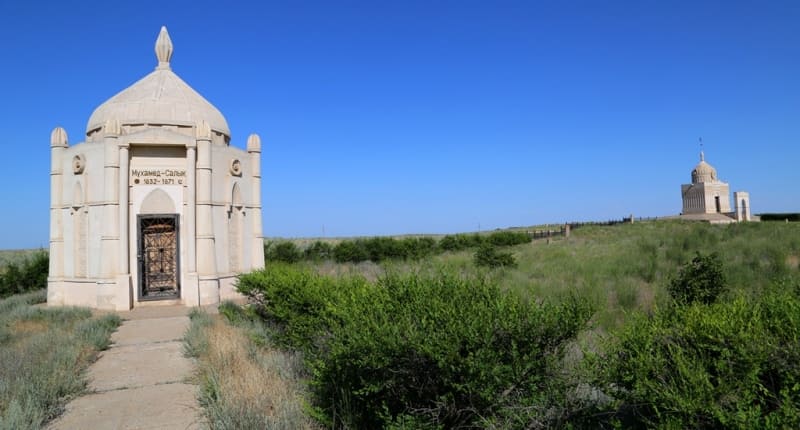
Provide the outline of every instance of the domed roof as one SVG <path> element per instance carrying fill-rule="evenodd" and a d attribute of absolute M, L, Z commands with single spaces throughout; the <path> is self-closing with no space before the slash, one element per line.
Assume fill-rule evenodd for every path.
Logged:
<path fill-rule="evenodd" d="M 704 154 L 701 150 L 700 157 L 700 161 L 695 167 L 692 172 L 692 183 L 717 182 L 717 173 L 715 168 L 709 164 L 704 160 Z"/>
<path fill-rule="evenodd" d="M 109 120 L 119 121 L 120 125 L 136 124 L 163 125 L 178 125 L 193 126 L 204 119 L 212 130 L 231 137 L 227 122 L 221 112 L 174 73 L 170 69 L 169 61 L 172 55 L 173 47 L 166 28 L 162 27 L 155 48 L 159 63 L 156 70 L 114 96 L 95 109 L 88 122 L 86 131 L 87 135 L 101 128 Z"/>

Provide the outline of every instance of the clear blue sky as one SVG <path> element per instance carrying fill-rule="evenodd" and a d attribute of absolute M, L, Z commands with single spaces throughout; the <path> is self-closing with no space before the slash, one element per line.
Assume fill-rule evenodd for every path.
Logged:
<path fill-rule="evenodd" d="M 698 137 L 704 138 L 706 158 L 733 190 L 749 190 L 754 212 L 800 211 L 800 1 L 416 1 L 156 2 L 34 1 L 4 1 L 0 6 L 0 54 L 3 60 L 0 84 L 0 159 L 2 248 L 47 247 L 49 222 L 49 135 L 55 125 L 66 127 L 71 144 L 83 141 L 86 123 L 94 108 L 155 68 L 153 46 L 161 25 L 167 25 L 174 44 L 173 70 L 222 111 L 232 131 L 232 144 L 241 148 L 252 131 L 262 135 L 264 228 L 266 236 L 322 236 L 337 236 L 451 232 L 555 222 L 676 214 L 681 210 L 680 187 L 698 160 Z"/>

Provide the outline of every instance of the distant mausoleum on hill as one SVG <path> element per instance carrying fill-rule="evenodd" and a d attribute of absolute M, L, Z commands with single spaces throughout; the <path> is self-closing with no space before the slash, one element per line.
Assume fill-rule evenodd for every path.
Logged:
<path fill-rule="evenodd" d="M 48 282 L 48 305 L 79 305 L 102 309 L 125 310 L 147 304 L 182 304 L 188 306 L 213 304 L 237 295 L 233 287 L 236 274 L 264 266 L 260 189 L 261 142 L 255 133 L 247 137 L 247 151 L 230 146 L 230 131 L 222 113 L 171 71 L 170 63 L 173 47 L 166 28 L 162 28 L 155 47 L 158 64 L 154 71 L 97 107 L 87 123 L 86 141 L 70 146 L 64 128 L 56 127 L 51 134 L 51 191 L 50 264 Z"/>
<path fill-rule="evenodd" d="M 730 192 L 729 184 L 718 179 L 716 169 L 705 161 L 704 153 L 700 152 L 700 161 L 691 172 L 691 184 L 685 184 L 681 185 L 682 200 L 683 204 L 680 218 L 690 220 L 704 221 L 712 223 L 727 223 L 747 221 L 751 221 L 749 193 L 744 191 L 733 192 L 734 207 L 731 211 Z"/>

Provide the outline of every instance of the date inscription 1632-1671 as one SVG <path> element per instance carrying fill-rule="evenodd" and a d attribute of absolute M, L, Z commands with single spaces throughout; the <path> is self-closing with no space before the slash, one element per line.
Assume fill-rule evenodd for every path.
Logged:
<path fill-rule="evenodd" d="M 131 169 L 132 185 L 183 185 L 186 177 L 186 172 L 184 169 L 154 168 L 150 168 L 146 169 Z"/>

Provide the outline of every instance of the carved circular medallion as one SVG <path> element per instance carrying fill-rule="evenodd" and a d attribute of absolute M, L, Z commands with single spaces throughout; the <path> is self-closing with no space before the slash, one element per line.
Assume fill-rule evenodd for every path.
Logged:
<path fill-rule="evenodd" d="M 230 172 L 232 175 L 237 176 L 241 175 L 241 164 L 239 160 L 237 159 L 233 159 L 230 164 Z"/>
<path fill-rule="evenodd" d="M 80 154 L 73 157 L 72 164 L 74 174 L 82 174 L 84 170 L 85 166 L 85 160 L 84 155 Z"/>

